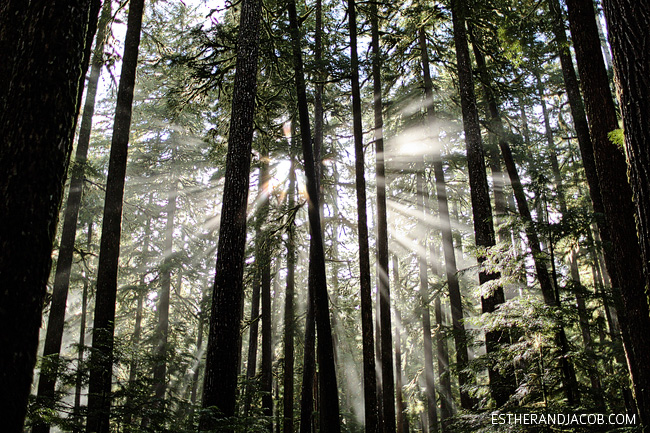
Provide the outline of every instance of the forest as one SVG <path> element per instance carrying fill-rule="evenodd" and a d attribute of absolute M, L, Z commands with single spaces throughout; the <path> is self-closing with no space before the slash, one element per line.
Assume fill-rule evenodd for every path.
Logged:
<path fill-rule="evenodd" d="M 323 0 L 3 0 L 0 9 L 0 431 L 11 433 L 269 432 L 274 433 L 649 432 L 650 426 L 650 4 L 645 0 L 401 0 L 397 1 Z"/>

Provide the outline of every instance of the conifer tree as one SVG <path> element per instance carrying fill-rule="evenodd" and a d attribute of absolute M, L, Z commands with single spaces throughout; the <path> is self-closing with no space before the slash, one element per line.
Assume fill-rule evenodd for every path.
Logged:
<path fill-rule="evenodd" d="M 605 261 L 614 289 L 620 292 L 622 304 L 619 308 L 622 334 L 636 402 L 641 420 L 644 425 L 650 425 L 650 414 L 648 410 L 650 399 L 650 372 L 646 367 L 650 361 L 647 348 L 650 344 L 650 317 L 646 292 L 640 288 L 645 287 L 642 252 L 634 218 L 635 212 L 632 189 L 626 175 L 627 167 L 624 154 L 617 144 L 610 139 L 610 134 L 618 129 L 618 120 L 598 37 L 594 7 L 591 0 L 567 0 L 570 29 L 573 41 L 589 125 L 605 216 L 605 223 L 600 228 L 602 238 L 605 242 Z"/>
<path fill-rule="evenodd" d="M 372 310 L 370 264 L 368 238 L 365 169 L 360 88 L 358 67 L 356 5 L 354 0 L 347 1 L 349 24 L 351 60 L 350 66 L 351 76 L 352 98 L 353 130 L 355 155 L 355 178 L 357 202 L 357 224 L 359 248 L 360 295 L 362 330 L 363 380 L 365 419 L 366 432 L 380 433 L 380 428 L 377 409 L 376 378 Z M 382 358 L 382 366 L 386 360 Z"/>
<path fill-rule="evenodd" d="M 300 36 L 295 1 L 290 0 L 287 6 L 289 14 L 291 39 L 298 104 L 298 111 L 304 168 L 306 177 L 306 187 L 308 199 L 308 211 L 310 234 L 310 253 L 309 290 L 313 290 L 313 304 L 318 340 L 317 349 L 319 365 L 320 422 L 321 432 L 340 433 L 339 407 L 337 381 L 335 367 L 327 290 L 324 248 L 321 226 L 318 186 L 315 168 L 308 108 L 300 42 Z M 308 427 L 301 420 L 301 432 Z M 302 407 L 303 411 L 309 408 Z"/>
<path fill-rule="evenodd" d="M 209 326 L 209 332 L 202 405 L 204 409 L 217 408 L 217 418 L 234 416 L 236 408 L 237 378 L 239 371 L 241 312 L 243 299 L 243 276 L 246 233 L 246 215 L 253 134 L 253 120 L 257 82 L 259 29 L 261 14 L 261 0 L 243 0 L 241 9 L 234 88 L 233 94 L 224 191 L 213 294 Z M 211 428 L 215 423 L 206 416 L 201 421 L 201 429 Z"/>
<path fill-rule="evenodd" d="M 0 9 L 0 50 L 3 54 L 0 70 L 0 127 L 2 142 L 0 149 L 0 189 L 2 228 L 0 232 L 0 304 L 0 342 L 3 348 L 0 358 L 0 385 L 3 390 L 0 407 L 4 430 L 13 433 L 22 431 L 38 344 L 38 332 L 51 262 L 51 255 L 66 172 L 72 147 L 72 140 L 86 71 L 88 67 L 91 42 L 94 38 L 100 2 L 87 0 L 38 4 L 18 0 L 4 2 Z"/>
<path fill-rule="evenodd" d="M 133 0 L 129 6 L 127 30 L 113 130 L 104 208 L 97 279 L 95 310 L 94 316 L 88 403 L 87 433 L 108 433 L 110 413 L 117 285 L 124 189 L 134 90 L 144 7 L 144 0 Z"/>
<path fill-rule="evenodd" d="M 70 171 L 71 176 L 69 192 L 64 214 L 64 219 L 58 259 L 55 272 L 55 277 L 51 304 L 43 352 L 43 366 L 39 379 L 37 397 L 47 407 L 52 407 L 54 402 L 56 379 L 59 356 L 63 336 L 66 308 L 74 251 L 78 216 L 82 197 L 86 163 L 99 78 L 104 62 L 104 50 L 107 32 L 111 16 L 111 1 L 105 1 L 102 10 L 95 41 L 95 48 L 92 55 L 90 75 L 88 81 L 81 123 L 74 164 Z M 49 427 L 44 423 L 39 423 L 31 430 L 35 433 L 49 433 Z"/>

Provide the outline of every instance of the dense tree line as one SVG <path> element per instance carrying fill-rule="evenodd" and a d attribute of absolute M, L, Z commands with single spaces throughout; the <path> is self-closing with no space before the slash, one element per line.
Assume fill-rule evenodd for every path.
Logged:
<path fill-rule="evenodd" d="M 495 413 L 627 413 L 633 430 L 646 431 L 650 423 L 650 371 L 648 114 L 650 64 L 647 41 L 650 11 L 646 3 L 620 0 L 547 0 L 357 2 L 246 0 L 237 3 L 113 1 L 27 2 L 8 0 L 0 8 L 0 196 L 0 389 L 0 410 L 6 431 L 135 432 L 191 431 L 246 432 L 439 432 L 497 430 L 490 417 Z"/>

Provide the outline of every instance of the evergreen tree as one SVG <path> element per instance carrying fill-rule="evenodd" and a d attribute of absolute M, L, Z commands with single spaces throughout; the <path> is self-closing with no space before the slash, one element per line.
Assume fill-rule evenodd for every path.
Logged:
<path fill-rule="evenodd" d="M 0 128 L 2 139 L 0 154 L 0 191 L 2 203 L 0 241 L 0 296 L 2 307 L 0 315 L 2 354 L 0 358 L 0 384 L 4 390 L 0 405 L 5 429 L 10 432 L 22 432 L 38 343 L 38 332 L 51 262 L 51 253 L 63 191 L 83 82 L 89 61 L 90 46 L 94 38 L 100 1 L 81 0 L 72 2 L 37 4 L 9 0 L 0 7 L 0 47 L 4 60 L 0 69 Z"/>
<path fill-rule="evenodd" d="M 223 201 L 212 304 L 210 316 L 209 333 L 202 405 L 206 409 L 215 407 L 218 411 L 217 418 L 235 415 L 237 378 L 239 371 L 243 270 L 246 233 L 246 214 L 253 133 L 253 120 L 257 79 L 258 46 L 261 9 L 261 1 L 247 0 L 242 3 L 239 38 L 237 44 L 237 59 L 231 117 Z M 201 428 L 206 429 L 215 425 L 207 416 L 202 419 Z"/>
<path fill-rule="evenodd" d="M 125 177 L 132 111 L 132 107 L 140 40 L 140 35 L 144 10 L 144 0 L 136 0 L 130 3 L 124 53 L 113 130 L 102 227 L 94 316 L 88 403 L 87 433 L 108 433 L 110 413 L 117 285 L 118 263 L 119 259 Z"/>

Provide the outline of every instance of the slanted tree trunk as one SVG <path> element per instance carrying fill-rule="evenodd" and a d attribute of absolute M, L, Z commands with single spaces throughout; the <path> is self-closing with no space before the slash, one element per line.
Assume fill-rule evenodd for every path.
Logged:
<path fill-rule="evenodd" d="M 610 140 L 609 134 L 618 128 L 616 109 L 612 99 L 606 70 L 602 57 L 592 0 L 567 0 L 570 27 L 574 45 L 589 124 L 605 215 L 605 231 L 601 226 L 601 236 L 606 243 L 605 260 L 614 290 L 620 289 L 623 309 L 619 315 L 624 343 L 636 401 L 642 423 L 650 426 L 650 371 L 647 367 L 650 363 L 650 318 L 646 291 L 639 289 L 645 286 L 646 281 L 643 274 L 643 257 L 634 219 L 635 211 L 632 190 L 626 176 L 627 167 L 624 155 L 615 143 Z M 629 41 L 635 45 L 639 42 Z"/>
<path fill-rule="evenodd" d="M 3 59 L 0 65 L 0 198 L 2 205 L 0 213 L 0 290 L 0 345 L 3 349 L 0 356 L 0 417 L 3 421 L 3 429 L 10 433 L 22 431 L 36 356 L 41 316 L 51 264 L 51 256 L 77 115 L 100 5 L 99 0 L 80 0 L 39 4 L 17 0 L 7 0 L 0 7 L 0 49 Z"/>
<path fill-rule="evenodd" d="M 377 212 L 377 260 L 378 288 L 380 295 L 380 320 L 382 337 L 380 341 L 381 348 L 382 402 L 383 417 L 382 422 L 384 433 L 394 433 L 396 428 L 395 409 L 395 392 L 393 372 L 393 351 L 391 317 L 390 288 L 388 270 L 389 265 L 387 215 L 386 202 L 386 185 L 383 128 L 383 112 L 381 74 L 382 62 L 379 42 L 379 16 L 376 2 L 370 2 L 372 60 L 374 126 L 374 136 L 376 156 Z M 353 67 L 353 71 L 357 70 Z"/>
<path fill-rule="evenodd" d="M 650 294 L 650 130 L 648 123 L 650 113 L 650 58 L 647 32 L 650 25 L 650 8 L 647 2 L 639 2 L 627 0 L 603 0 L 609 31 L 609 39 L 612 47 L 617 90 L 622 113 L 625 136 L 625 145 L 628 167 L 628 174 L 636 208 L 636 224 L 643 261 L 645 280 L 645 297 Z M 643 421 L 647 428 L 650 424 L 650 384 L 645 378 L 636 393 L 641 395 L 641 402 L 646 408 L 641 410 Z M 649 362 L 647 350 L 640 361 Z"/>
<path fill-rule="evenodd" d="M 309 286 L 313 288 L 313 294 L 315 319 L 317 326 L 318 345 L 317 349 L 319 362 L 320 426 L 322 432 L 340 433 L 338 392 L 333 349 L 332 334 L 329 313 L 324 248 L 319 210 L 320 206 L 311 137 L 311 133 L 300 43 L 301 39 L 297 16 L 295 1 L 290 0 L 287 5 L 290 21 L 290 26 L 298 104 L 298 109 L 308 200 L 308 212 L 311 237 L 310 256 Z"/>
<path fill-rule="evenodd" d="M 213 295 L 210 319 L 207 355 L 202 406 L 208 408 L 215 407 L 219 412 L 217 416 L 229 417 L 235 415 L 235 409 L 240 352 L 240 335 L 243 289 L 244 254 L 246 238 L 246 216 L 253 133 L 253 120 L 257 82 L 257 71 L 259 28 L 261 13 L 261 2 L 257 0 L 243 0 L 241 4 L 240 27 L 237 49 L 237 55 L 224 190 Z M 211 428 L 211 424 L 206 417 L 200 422 L 203 429 Z"/>
<path fill-rule="evenodd" d="M 144 0 L 134 0 L 130 2 L 124 53 L 117 98 L 106 190 L 98 269 L 92 345 L 90 377 L 89 383 L 87 433 L 108 433 L 110 412 L 116 301 L 118 268 L 124 188 L 133 98 L 144 4 Z"/>
<path fill-rule="evenodd" d="M 357 224 L 359 248 L 360 290 L 361 317 L 364 388 L 364 408 L 366 432 L 380 433 L 377 411 L 376 378 L 373 327 L 370 266 L 368 234 L 365 172 L 361 103 L 358 67 L 356 8 L 354 0 L 347 0 L 351 54 L 351 63 L 350 67 L 351 75 L 352 97 L 353 128 L 355 155 L 355 171 L 357 206 Z M 385 360 L 382 355 L 382 366 Z M 391 364 L 391 377 L 392 375 L 392 361 Z M 392 354 L 392 348 L 388 351 Z"/>
<path fill-rule="evenodd" d="M 590 135 L 584 106 L 572 58 L 564 24 L 565 20 L 562 15 L 559 0 L 548 0 L 556 43 L 566 90 L 581 155 L 582 162 L 589 187 L 593 207 L 594 211 L 602 217 L 604 210 L 598 177 L 594 157 L 593 143 Z M 599 226 L 604 225 L 601 219 Z"/>
<path fill-rule="evenodd" d="M 459 83 L 467 152 L 468 168 L 476 246 L 487 248 L 495 245 L 495 239 L 491 208 L 485 166 L 485 161 L 477 110 L 473 79 L 465 26 L 465 12 L 466 4 L 464 0 L 453 0 L 452 5 L 453 25 L 458 69 Z M 504 300 L 503 287 L 496 287 L 493 292 L 482 297 L 482 309 L 484 313 L 492 313 Z M 498 403 L 505 401 L 510 392 L 511 385 L 506 377 L 502 378 L 498 377 L 493 369 L 490 380 L 491 386 L 495 389 L 500 389 Z M 502 331 L 486 332 L 486 349 L 490 354 L 497 349 L 499 345 L 507 341 L 507 334 Z M 479 275 L 479 282 L 483 284 L 500 276 L 496 274 L 491 274 L 481 271 Z M 461 405 L 465 408 L 469 408 L 472 402 L 467 394 L 461 401 Z M 452 299 L 452 318 L 454 313 L 456 301 Z M 484 259 L 478 259 L 480 264 Z M 466 382 L 468 378 L 462 378 Z"/>
<path fill-rule="evenodd" d="M 58 372 L 59 356 L 64 329 L 65 317 L 70 278 L 73 260 L 78 215 L 81 203 L 85 173 L 85 168 L 91 133 L 98 83 L 104 60 L 104 47 L 107 29 L 111 16 L 111 1 L 106 1 L 103 6 L 97 34 L 88 83 L 74 165 L 71 170 L 71 178 L 68 198 L 64 215 L 64 220 L 56 269 L 51 303 L 43 352 L 43 364 L 38 384 L 37 399 L 47 407 L 52 408 L 55 403 L 55 388 Z M 39 423 L 32 428 L 32 433 L 48 433 L 50 428 L 47 424 Z"/>

